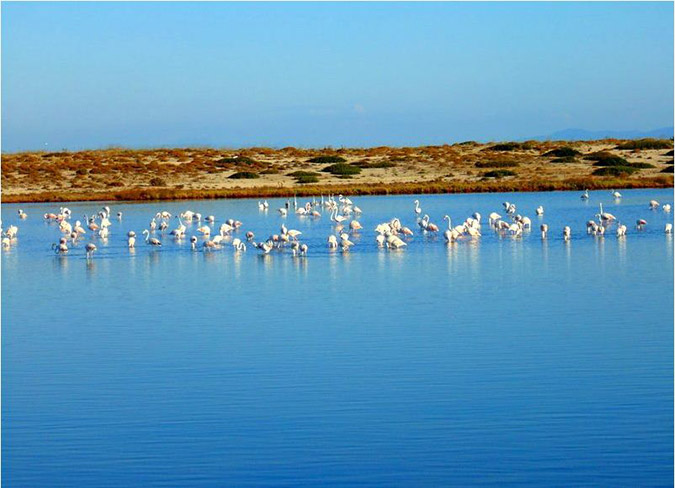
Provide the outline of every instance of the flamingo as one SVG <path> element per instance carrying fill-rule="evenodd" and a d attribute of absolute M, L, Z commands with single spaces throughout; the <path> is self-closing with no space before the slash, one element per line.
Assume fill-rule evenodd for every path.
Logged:
<path fill-rule="evenodd" d="M 328 248 L 334 249 L 338 247 L 337 239 L 335 235 L 330 235 L 327 240 L 328 246 Z"/>
<path fill-rule="evenodd" d="M 655 200 L 651 200 L 649 203 L 649 208 L 652 210 L 656 210 L 660 206 L 659 202 Z"/>
<path fill-rule="evenodd" d="M 422 210 L 420 206 L 419 200 L 415 200 L 414 203 L 415 207 L 414 210 L 415 214 L 420 215 L 422 212 Z"/>
<path fill-rule="evenodd" d="M 604 222 L 611 222 L 615 220 L 616 218 L 615 216 L 609 213 L 607 213 L 603 212 L 603 207 L 601 202 L 600 204 L 600 213 L 595 215 L 597 215 Z"/>
<path fill-rule="evenodd" d="M 544 209 L 541 205 L 537 207 L 536 211 L 535 211 L 537 216 L 542 216 L 544 213 Z"/>
<path fill-rule="evenodd" d="M 622 197 L 621 193 L 620 193 L 617 191 L 612 191 L 611 194 L 615 199 L 621 199 Z"/>
<path fill-rule="evenodd" d="M 662 207 L 663 211 L 667 213 L 670 213 L 671 209 L 671 205 L 669 204 L 664 204 Z"/>
<path fill-rule="evenodd" d="M 331 216 L 331 220 L 339 224 L 340 224 L 349 218 L 346 217 L 341 215 L 338 215 L 338 211 L 336 207 Z"/>
<path fill-rule="evenodd" d="M 64 254 L 68 252 L 67 242 L 65 238 L 61 238 L 59 244 L 53 243 L 52 245 L 52 249 L 56 251 L 54 252 L 57 254 Z"/>
<path fill-rule="evenodd" d="M 268 254 L 273 248 L 274 246 L 273 242 L 269 241 L 265 241 L 267 242 L 263 242 L 256 244 L 255 243 L 255 247 L 263 251 L 264 254 Z"/>
<path fill-rule="evenodd" d="M 286 232 L 286 234 L 292 239 L 297 240 L 298 236 L 299 236 L 303 233 L 297 230 L 291 229 Z"/>
<path fill-rule="evenodd" d="M 136 239 L 135 236 L 129 236 L 128 239 L 128 247 L 131 248 L 135 248 L 135 243 Z"/>
<path fill-rule="evenodd" d="M 638 219 L 636 222 L 636 228 L 639 230 L 643 230 L 643 228 L 647 223 L 647 221 L 643 219 Z"/>
<path fill-rule="evenodd" d="M 240 242 L 235 245 L 233 241 L 233 246 L 236 252 L 245 252 L 247 248 L 245 243 L 240 241 Z"/>
<path fill-rule="evenodd" d="M 452 223 L 451 219 L 448 215 L 444 215 L 443 220 L 448 220 L 448 229 L 444 233 L 444 237 L 447 243 L 450 243 L 456 240 L 461 236 L 461 232 L 457 230 L 452 228 Z"/>
<path fill-rule="evenodd" d="M 617 229 L 616 233 L 617 237 L 624 237 L 626 234 L 627 230 L 627 226 L 622 224 L 620 224 Z"/>
<path fill-rule="evenodd" d="M 94 252 L 98 249 L 97 248 L 96 245 L 92 243 L 88 243 L 85 247 L 86 252 L 86 256 L 88 259 L 92 257 Z"/>
<path fill-rule="evenodd" d="M 147 229 L 145 229 L 142 234 L 145 235 L 145 242 L 150 245 L 160 247 L 162 246 L 162 243 L 158 239 L 153 237 L 151 238 Z"/>
<path fill-rule="evenodd" d="M 664 230 L 666 234 L 672 234 L 673 232 L 673 226 L 671 223 L 667 223 Z"/>
<path fill-rule="evenodd" d="M 563 230 L 563 238 L 566 242 L 567 241 L 571 238 L 571 229 L 569 226 L 565 226 Z"/>
<path fill-rule="evenodd" d="M 584 200 L 588 200 L 590 197 L 588 190 L 585 190 L 583 194 L 581 195 L 581 199 Z"/>
<path fill-rule="evenodd" d="M 184 235 L 187 228 L 182 221 L 180 216 L 176 216 L 179 222 L 179 226 L 176 229 L 172 230 L 170 234 L 175 236 L 177 237 L 181 237 Z M 210 229 L 209 232 L 210 234 Z"/>
<path fill-rule="evenodd" d="M 548 230 L 548 225 L 546 224 L 541 224 L 540 228 L 541 232 L 541 237 L 542 239 L 546 239 Z"/>
<path fill-rule="evenodd" d="M 89 220 L 88 218 L 88 228 L 93 232 L 95 232 L 99 230 L 99 226 L 96 223 L 94 219 L 96 218 L 92 216 Z M 87 216 L 85 214 L 85 220 L 87 220 Z"/>
<path fill-rule="evenodd" d="M 393 234 L 389 234 L 386 239 L 386 243 L 387 247 L 397 249 L 408 246 L 406 242 L 405 242 L 397 236 Z"/>
<path fill-rule="evenodd" d="M 212 240 L 206 240 L 205 242 L 204 240 L 203 246 L 204 250 L 209 250 L 214 249 L 219 247 L 218 243 L 217 243 Z"/>
<path fill-rule="evenodd" d="M 196 249 L 196 245 L 198 240 L 196 236 L 191 236 L 190 240 L 191 244 L 191 248 L 194 252 Z"/>
<path fill-rule="evenodd" d="M 22 219 L 22 220 L 27 218 L 27 214 L 21 209 L 19 209 L 18 212 L 19 218 Z"/>
<path fill-rule="evenodd" d="M 363 228 L 361 224 L 357 221 L 356 220 L 352 220 L 350 223 L 350 228 L 353 232 L 357 232 Z"/>
<path fill-rule="evenodd" d="M 5 234 L 8 238 L 13 239 L 15 238 L 18 232 L 18 227 L 13 225 L 11 225 L 7 230 L 5 233 Z"/>
<path fill-rule="evenodd" d="M 429 216 L 425 215 L 426 224 L 425 226 L 425 230 L 431 232 L 438 232 L 439 230 L 438 226 L 436 224 L 429 222 Z"/>
<path fill-rule="evenodd" d="M 522 225 L 523 228 L 531 228 L 531 219 L 528 217 L 523 217 L 519 220 Z"/>

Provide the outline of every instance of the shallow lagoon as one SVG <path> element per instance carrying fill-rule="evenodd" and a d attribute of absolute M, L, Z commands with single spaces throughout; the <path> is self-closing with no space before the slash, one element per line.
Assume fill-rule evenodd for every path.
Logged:
<path fill-rule="evenodd" d="M 3 481 L 9 486 L 323 486 L 553 485 L 660 486 L 673 484 L 673 241 L 662 229 L 673 215 L 647 209 L 649 199 L 673 204 L 671 190 L 622 190 L 624 198 L 616 203 L 607 192 L 591 192 L 590 202 L 581 201 L 577 192 L 372 197 L 356 198 L 364 228 L 351 253 L 331 252 L 324 245 L 332 227 L 327 212 L 317 220 L 290 215 L 284 219 L 276 211 L 286 200 L 270 200 L 270 211 L 262 214 L 253 200 L 160 202 L 148 204 L 111 204 L 112 212 L 123 211 L 121 223 L 112 218 L 111 237 L 88 262 L 81 245 L 62 258 L 49 249 L 59 236 L 57 225 L 44 222 L 41 216 L 59 205 L 33 204 L 2 206 L 3 226 L 19 225 L 18 244 L 2 254 L 2 423 Z M 188 238 L 178 245 L 165 236 L 162 249 L 152 249 L 140 240 L 133 255 L 126 247 L 126 230 L 140 234 L 158 209 L 177 213 L 188 208 L 217 217 L 216 228 L 227 218 L 239 219 L 260 238 L 277 232 L 281 223 L 299 230 L 310 248 L 307 258 L 294 258 L 290 253 L 261 256 L 255 248 L 237 256 L 230 247 L 211 253 L 191 252 Z M 521 239 L 499 238 L 484 222 L 482 239 L 446 246 L 441 238 L 415 236 L 404 251 L 377 249 L 372 228 L 395 215 L 416 231 L 412 202 L 415 198 L 442 230 L 446 212 L 458 224 L 475 211 L 504 213 L 501 203 L 507 199 L 532 219 L 534 229 Z M 599 203 L 629 226 L 627 238 L 618 240 L 612 227 L 603 239 L 586 235 L 584 222 L 595 217 Z M 75 219 L 99 210 L 102 204 L 70 204 Z M 537 229 L 541 221 L 550 225 L 550 238 L 542 243 Z M 573 240 L 564 243 L 561 234 L 563 225 L 572 226 Z M 638 217 L 649 221 L 644 231 L 634 230 Z M 17 208 L 26 210 L 29 219 L 18 221 Z M 547 210 L 541 219 L 533 214 L 539 204 Z"/>

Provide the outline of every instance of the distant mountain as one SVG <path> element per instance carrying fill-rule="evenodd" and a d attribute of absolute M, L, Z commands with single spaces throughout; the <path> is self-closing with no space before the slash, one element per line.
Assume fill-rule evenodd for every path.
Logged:
<path fill-rule="evenodd" d="M 559 131 L 553 133 L 545 136 L 539 136 L 528 138 L 535 140 L 595 140 L 608 138 L 625 139 L 658 138 L 673 138 L 674 128 L 671 126 L 648 131 L 628 130 L 623 131 L 619 130 L 592 131 L 581 129 L 572 128 Z"/>

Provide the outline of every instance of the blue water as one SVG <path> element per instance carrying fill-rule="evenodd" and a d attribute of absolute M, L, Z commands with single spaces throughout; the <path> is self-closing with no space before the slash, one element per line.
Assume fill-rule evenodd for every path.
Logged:
<path fill-rule="evenodd" d="M 330 252 L 324 243 L 332 228 L 327 211 L 319 221 L 290 215 L 284 219 L 275 211 L 285 200 L 270 200 L 270 211 L 262 214 L 253 200 L 192 201 L 140 204 L 111 203 L 112 212 L 123 211 L 123 221 L 112 219 L 111 236 L 88 262 L 81 243 L 62 258 L 49 249 L 60 235 L 56 224 L 43 221 L 44 212 L 58 211 L 58 205 L 31 204 L 2 206 L 3 228 L 16 222 L 20 234 L 11 249 L 2 253 L 2 481 L 7 487 L 243 486 L 673 486 L 673 240 L 662 231 L 673 215 L 647 209 L 649 199 L 673 204 L 671 190 L 624 190 L 619 203 L 606 192 L 591 192 L 590 202 L 580 201 L 579 192 L 419 196 L 422 208 L 443 229 L 446 212 L 458 224 L 475 211 L 504 213 L 501 203 L 507 199 L 532 219 L 534 229 L 521 239 L 499 238 L 484 222 L 482 238 L 446 246 L 442 239 L 416 235 L 402 252 L 376 248 L 373 227 L 396 216 L 416 231 L 411 195 L 355 198 L 364 228 L 350 253 Z M 238 219 L 260 239 L 278 231 L 281 223 L 301 231 L 310 249 L 307 258 L 294 258 L 289 251 L 262 256 L 253 248 L 236 255 L 231 246 L 212 253 L 191 252 L 188 239 L 176 244 L 166 235 L 162 249 L 146 247 L 139 235 L 155 212 L 166 209 L 175 214 L 187 208 L 217 216 L 216 228 L 227 218 Z M 601 203 L 628 226 L 627 238 L 618 240 L 612 226 L 604 239 L 586 235 L 585 225 Z M 75 219 L 99 210 L 103 203 L 70 204 Z M 137 249 L 130 254 L 125 235 L 131 228 L 139 234 Z M 550 225 L 550 238 L 542 242 L 537 229 L 542 221 Z M 562 241 L 562 226 L 572 226 L 572 241 Z M 649 221 L 643 232 L 634 228 L 638 217 Z M 26 210 L 29 219 L 18 221 L 17 208 Z M 539 204 L 547 210 L 541 219 L 533 213 Z"/>

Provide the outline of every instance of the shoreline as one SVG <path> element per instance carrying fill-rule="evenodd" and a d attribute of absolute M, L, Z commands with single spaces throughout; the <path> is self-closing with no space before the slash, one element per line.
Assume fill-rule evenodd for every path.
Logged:
<path fill-rule="evenodd" d="M 623 189 L 674 188 L 673 176 L 656 176 L 658 177 L 636 179 L 630 178 L 620 178 L 608 180 L 590 181 L 584 178 L 555 181 L 529 181 L 525 182 L 513 181 L 466 182 L 450 183 L 446 182 L 379 184 L 310 185 L 293 187 L 262 187 L 219 189 L 215 190 L 180 189 L 157 187 L 141 188 L 111 191 L 82 192 L 62 191 L 35 192 L 23 194 L 0 195 L 0 202 L 4 204 L 106 201 L 133 202 L 225 199 L 306 197 L 333 194 L 342 194 L 353 196 L 421 194 L 492 193 L 601 190 Z"/>

